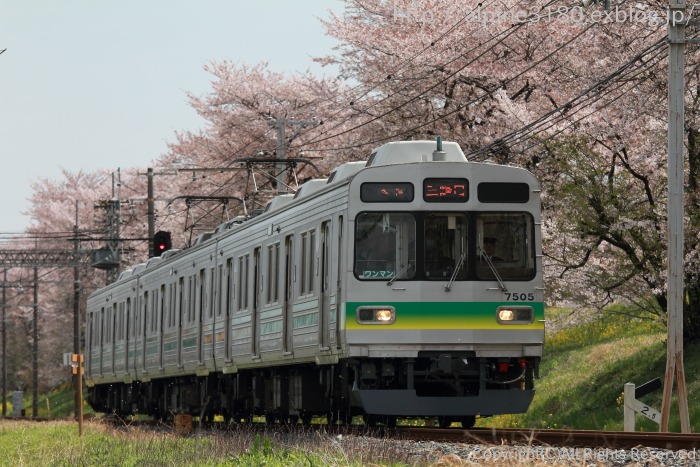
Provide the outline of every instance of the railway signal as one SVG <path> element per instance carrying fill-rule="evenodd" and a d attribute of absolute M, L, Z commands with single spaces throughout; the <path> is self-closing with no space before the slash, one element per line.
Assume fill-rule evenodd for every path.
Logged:
<path fill-rule="evenodd" d="M 153 240 L 154 248 L 153 256 L 161 256 L 165 252 L 171 249 L 172 247 L 171 233 L 166 231 L 159 231 L 155 233 Z"/>

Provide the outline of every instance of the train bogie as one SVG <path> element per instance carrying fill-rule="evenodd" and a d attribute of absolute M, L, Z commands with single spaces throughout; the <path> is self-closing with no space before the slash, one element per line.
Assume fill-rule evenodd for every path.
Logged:
<path fill-rule="evenodd" d="M 325 415 L 330 422 L 345 421 L 356 415 L 392 425 L 398 417 L 436 417 L 443 422 L 473 423 L 474 416 L 524 412 L 531 401 L 543 343 L 543 298 L 539 219 L 539 187 L 530 173 L 518 168 L 468 162 L 454 142 L 436 150 L 432 142 L 402 142 L 382 146 L 366 164 L 350 163 L 336 170 L 327 181 L 304 185 L 293 200 L 289 195 L 270 204 L 267 212 L 244 222 L 226 224 L 187 249 L 137 267 L 89 298 L 86 347 L 90 403 L 98 410 L 166 416 L 183 412 L 205 416 L 220 414 L 229 419 L 246 419 L 263 414 L 268 420 L 307 421 L 314 415 Z"/>

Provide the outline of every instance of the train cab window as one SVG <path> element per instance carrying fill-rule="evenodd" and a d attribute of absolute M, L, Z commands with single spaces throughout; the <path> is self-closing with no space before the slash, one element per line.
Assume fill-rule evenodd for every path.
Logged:
<path fill-rule="evenodd" d="M 414 215 L 410 213 L 376 212 L 359 213 L 356 219 L 354 273 L 359 279 L 368 280 L 412 279 L 416 272 L 416 223 Z"/>
<path fill-rule="evenodd" d="M 432 213 L 424 218 L 424 265 L 426 280 L 450 280 L 454 274 L 456 280 L 464 280 L 467 276 L 467 248 L 468 244 L 467 231 L 468 224 L 466 215 L 455 213 Z"/>
<path fill-rule="evenodd" d="M 477 216 L 476 226 L 477 242 L 476 275 L 480 279 L 491 280 L 499 276 L 504 280 L 524 280 L 533 278 L 535 274 L 534 221 L 531 215 L 527 213 L 511 213 L 499 212 L 497 213 L 482 213 Z"/>

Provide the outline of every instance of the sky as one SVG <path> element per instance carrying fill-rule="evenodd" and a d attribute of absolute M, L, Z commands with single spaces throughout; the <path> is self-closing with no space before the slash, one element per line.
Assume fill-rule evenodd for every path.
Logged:
<path fill-rule="evenodd" d="M 29 225 L 29 217 L 23 214 L 28 208 L 32 182 L 43 179 L 62 180 L 62 169 L 72 172 L 147 166 L 167 151 L 167 142 L 172 142 L 176 131 L 195 131 L 205 123 L 188 104 L 187 94 L 204 95 L 210 90 L 211 76 L 202 69 L 208 62 L 225 60 L 253 65 L 265 61 L 271 70 L 290 74 L 310 71 L 318 75 L 333 75 L 333 71 L 314 63 L 311 58 L 329 54 L 337 43 L 326 35 L 319 18 L 327 18 L 330 10 L 342 14 L 343 0 L 0 0 L 0 51 L 7 49 L 0 57 L 0 233 L 23 232 Z"/>

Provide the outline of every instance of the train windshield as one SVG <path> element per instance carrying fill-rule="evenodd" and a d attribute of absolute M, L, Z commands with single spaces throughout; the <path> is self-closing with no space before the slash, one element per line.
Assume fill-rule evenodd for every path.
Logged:
<path fill-rule="evenodd" d="M 461 280 L 465 279 L 467 271 L 464 266 L 467 260 L 467 218 L 465 214 L 451 213 L 431 213 L 424 218 L 424 272 L 427 279 L 450 279 L 456 272 L 456 279 Z M 459 264 L 459 270 L 455 271 Z"/>
<path fill-rule="evenodd" d="M 416 221 L 414 215 L 410 213 L 385 213 L 370 212 L 358 214 L 356 220 L 355 274 L 362 279 L 412 279 L 416 272 Z"/>
<path fill-rule="evenodd" d="M 493 280 L 499 277 L 504 280 L 528 280 L 535 277 L 534 219 L 531 214 L 523 212 L 414 212 L 363 212 L 356 217 L 354 274 L 361 280 L 409 280 L 413 279 L 442 281 L 459 280 Z"/>
<path fill-rule="evenodd" d="M 477 232 L 477 249 L 476 274 L 479 279 L 494 279 L 496 271 L 504 279 L 525 280 L 535 276 L 535 257 L 533 233 L 534 229 L 532 216 L 525 213 L 482 213 L 477 216 L 476 224 Z M 491 267 L 488 263 L 487 257 L 491 260 Z"/>

